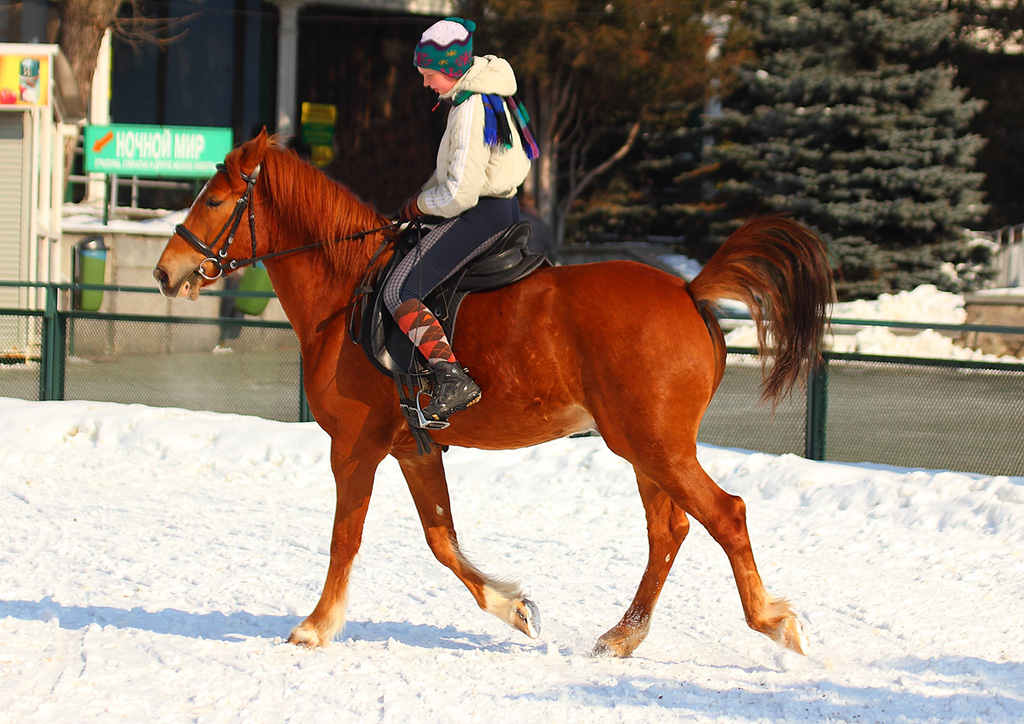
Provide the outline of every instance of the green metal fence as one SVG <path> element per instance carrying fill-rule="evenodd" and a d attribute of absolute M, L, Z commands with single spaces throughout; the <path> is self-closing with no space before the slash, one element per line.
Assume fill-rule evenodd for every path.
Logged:
<path fill-rule="evenodd" d="M 297 338 L 288 322 L 236 317 L 186 317 L 79 311 L 69 307 L 74 291 L 99 290 L 121 294 L 154 294 L 155 289 L 75 284 L 14 284 L 0 282 L 0 286 L 16 286 L 41 289 L 46 298 L 42 310 L 0 309 L 0 396 L 42 400 L 83 399 L 254 415 L 285 421 L 311 421 L 302 386 L 301 358 Z M 258 292 L 208 292 L 221 297 L 273 296 Z"/>
<path fill-rule="evenodd" d="M 704 417 L 699 437 L 702 442 L 779 454 L 794 453 L 813 459 L 933 469 L 947 469 L 998 475 L 1024 475 L 1024 365 L 826 353 L 826 367 L 810 379 L 804 396 L 796 391 L 772 412 L 770 407 L 756 405 L 761 377 L 760 364 L 751 356 L 729 363 L 721 386 Z"/>
<path fill-rule="evenodd" d="M 700 442 L 779 454 L 792 453 L 815 459 L 1024 476 L 1024 364 L 987 363 L 827 353 L 827 366 L 773 410 L 758 403 L 761 368 L 751 349 L 734 348 L 721 387 L 705 415 L 699 436 Z M 156 293 L 153 289 L 82 285 L 31 285 L 0 282 L 0 286 L 38 289 L 46 297 L 42 310 L 0 309 L 0 396 L 39 400 L 84 399 L 255 415 L 285 421 L 311 420 L 302 390 L 300 353 L 297 340 L 288 323 L 236 317 L 181 317 L 75 311 L 69 307 L 74 291 L 98 289 L 117 294 Z M 833 327 L 846 325 L 941 329 L 954 334 L 997 331 L 1024 335 L 1024 329 L 989 325 L 949 325 L 833 320 Z M 213 292 L 220 296 L 262 296 L 257 292 Z"/>

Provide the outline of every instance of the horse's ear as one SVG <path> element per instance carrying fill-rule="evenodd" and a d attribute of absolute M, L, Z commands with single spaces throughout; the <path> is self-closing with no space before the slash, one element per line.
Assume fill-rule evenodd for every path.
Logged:
<path fill-rule="evenodd" d="M 257 165 L 261 163 L 264 156 L 268 143 L 268 135 L 264 126 L 257 135 L 242 145 L 242 153 L 240 161 L 240 170 L 245 174 L 251 174 Z"/>

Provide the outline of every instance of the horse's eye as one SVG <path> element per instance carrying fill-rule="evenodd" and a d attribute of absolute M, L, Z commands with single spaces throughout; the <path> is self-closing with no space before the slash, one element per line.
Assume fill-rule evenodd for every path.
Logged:
<path fill-rule="evenodd" d="M 216 208 L 220 206 L 222 202 L 221 200 L 211 197 L 206 200 L 206 205 L 211 208 Z"/>

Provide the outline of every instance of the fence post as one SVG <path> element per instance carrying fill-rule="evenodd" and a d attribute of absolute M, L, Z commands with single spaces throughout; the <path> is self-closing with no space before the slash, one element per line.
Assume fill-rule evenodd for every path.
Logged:
<path fill-rule="evenodd" d="M 43 401 L 62 400 L 64 396 L 64 365 L 66 337 L 63 322 L 58 312 L 58 288 L 54 285 L 46 285 L 45 290 L 45 307 L 42 322 L 42 339 L 41 346 L 39 399 Z"/>
<path fill-rule="evenodd" d="M 828 359 L 823 359 L 822 366 L 809 369 L 807 380 L 807 406 L 805 422 L 805 457 L 814 460 L 824 460 L 826 447 L 826 437 L 828 385 Z"/>
<path fill-rule="evenodd" d="M 309 407 L 304 385 L 304 367 L 300 356 L 299 383 L 299 422 L 312 422 L 314 419 Z"/>

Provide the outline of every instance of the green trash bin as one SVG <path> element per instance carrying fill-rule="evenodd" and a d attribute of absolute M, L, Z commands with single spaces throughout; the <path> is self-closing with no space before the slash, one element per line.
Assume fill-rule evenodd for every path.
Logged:
<path fill-rule="evenodd" d="M 91 236 L 79 241 L 75 248 L 75 268 L 74 279 L 76 283 L 101 285 L 105 284 L 105 272 L 107 249 L 102 236 Z M 99 310 L 103 300 L 103 290 L 76 290 L 74 304 L 76 310 L 95 312 Z"/>
<path fill-rule="evenodd" d="M 257 262 L 256 264 L 246 269 L 238 286 L 238 291 L 257 292 L 272 292 L 272 286 L 268 273 L 261 263 Z M 234 301 L 234 309 L 248 315 L 257 316 L 263 312 L 269 303 L 269 297 L 236 297 Z"/>

